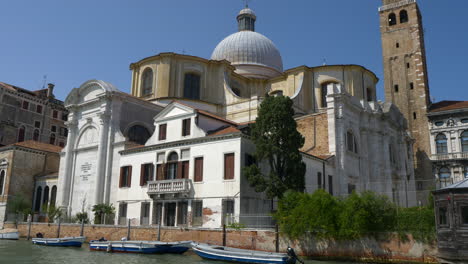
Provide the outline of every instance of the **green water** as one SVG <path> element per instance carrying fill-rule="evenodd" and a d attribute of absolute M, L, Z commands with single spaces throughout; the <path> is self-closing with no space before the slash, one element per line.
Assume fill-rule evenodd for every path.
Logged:
<path fill-rule="evenodd" d="M 33 245 L 30 241 L 22 240 L 16 241 L 0 240 L 0 263 L 18 263 L 51 264 L 61 263 L 72 264 L 78 263 L 95 264 L 118 264 L 122 263 L 129 264 L 167 264 L 171 263 L 182 264 L 221 264 L 224 262 L 204 260 L 199 257 L 190 251 L 182 255 L 175 255 L 171 254 L 159 255 L 124 254 L 89 251 L 88 244 L 83 244 L 83 248 L 68 248 L 52 247 Z M 332 262 L 306 261 L 306 264 L 343 264 L 343 262 Z"/>

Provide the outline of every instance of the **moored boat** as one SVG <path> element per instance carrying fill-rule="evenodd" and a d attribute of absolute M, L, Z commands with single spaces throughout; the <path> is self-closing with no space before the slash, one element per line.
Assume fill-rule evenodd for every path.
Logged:
<path fill-rule="evenodd" d="M 192 242 L 190 241 L 167 242 L 153 241 L 90 241 L 89 244 L 90 250 L 97 251 L 101 251 L 123 253 L 131 253 L 154 254 L 159 254 L 168 253 L 181 254 L 187 251 L 190 247 Z"/>
<path fill-rule="evenodd" d="M 81 236 L 79 237 L 74 237 L 54 238 L 32 238 L 32 239 L 33 244 L 39 245 L 52 246 L 73 247 L 81 247 L 83 242 L 85 241 L 86 237 Z"/>
<path fill-rule="evenodd" d="M 18 240 L 19 238 L 19 234 L 18 230 L 14 229 L 2 229 L 4 230 L 0 230 L 0 239 L 7 240 Z"/>
<path fill-rule="evenodd" d="M 193 243 L 192 248 L 196 254 L 205 259 L 217 260 L 233 262 L 246 263 L 258 263 L 281 264 L 291 264 L 296 263 L 296 260 L 299 260 L 292 249 L 288 247 L 288 253 L 276 253 L 259 251 L 249 250 L 213 245 L 198 243 Z"/>

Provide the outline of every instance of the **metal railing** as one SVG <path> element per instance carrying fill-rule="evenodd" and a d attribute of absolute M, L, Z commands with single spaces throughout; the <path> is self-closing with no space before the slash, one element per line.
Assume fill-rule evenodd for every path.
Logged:
<path fill-rule="evenodd" d="M 175 179 L 171 180 L 166 180 L 154 181 L 148 182 L 148 195 L 155 194 L 179 193 L 186 193 L 190 191 L 191 186 L 190 181 L 192 180 L 188 179 Z"/>
<path fill-rule="evenodd" d="M 468 152 L 458 152 L 454 153 L 450 153 L 432 154 L 431 156 L 431 160 L 436 161 L 449 160 L 453 160 L 468 159 Z"/>
<path fill-rule="evenodd" d="M 401 6 L 402 6 L 417 2 L 415 1 L 417 0 L 404 0 L 396 3 L 394 3 L 380 7 L 379 7 L 378 11 L 381 12 L 391 9 L 400 7 Z"/>

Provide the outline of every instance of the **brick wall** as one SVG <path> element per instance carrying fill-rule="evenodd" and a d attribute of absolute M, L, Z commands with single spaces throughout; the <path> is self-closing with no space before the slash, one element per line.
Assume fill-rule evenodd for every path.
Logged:
<path fill-rule="evenodd" d="M 304 147 L 300 150 L 309 154 L 314 155 L 329 155 L 329 150 L 328 127 L 327 113 L 313 114 L 309 115 L 296 119 L 297 129 L 302 135 L 305 139 Z"/>
<path fill-rule="evenodd" d="M 304 255 L 316 258 L 367 260 L 406 261 L 414 261 L 428 263 L 437 263 L 436 257 L 437 253 L 435 245 L 429 245 L 416 242 L 411 238 L 407 241 L 400 241 L 396 235 L 392 238 L 380 241 L 373 239 L 364 239 L 353 241 L 319 241 L 312 239 L 297 241 L 292 241 L 280 236 L 280 251 L 284 252 L 288 246 L 292 246 L 299 255 Z M 266 251 L 275 251 L 275 239 L 276 235 L 273 230 L 228 230 L 226 237 L 227 246 Z M 161 228 L 161 241 L 182 241 L 187 240 L 222 245 L 223 234 L 221 229 L 203 229 Z M 85 225 L 84 231 L 87 241 L 103 237 L 109 240 L 119 240 L 127 235 L 127 227 L 122 226 Z M 157 240 L 158 228 L 154 227 L 131 227 L 130 238 L 134 240 Z M 32 237 L 39 232 L 43 233 L 45 237 L 57 237 L 57 224 L 33 223 L 30 228 Z M 78 236 L 81 228 L 79 224 L 61 224 L 60 237 L 71 236 Z M 17 226 L 21 236 L 26 238 L 28 231 L 28 223 L 22 223 Z M 5 228 L 15 228 L 14 224 L 6 223 Z"/>

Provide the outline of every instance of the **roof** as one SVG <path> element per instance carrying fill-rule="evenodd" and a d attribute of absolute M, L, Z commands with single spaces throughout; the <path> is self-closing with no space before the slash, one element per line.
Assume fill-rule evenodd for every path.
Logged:
<path fill-rule="evenodd" d="M 208 134 L 210 136 L 221 135 L 233 133 L 237 133 L 241 131 L 240 130 L 234 127 L 230 126 L 226 127 L 225 127 Z"/>
<path fill-rule="evenodd" d="M 198 109 L 190 105 L 183 102 L 177 100 L 173 100 L 173 102 L 180 104 L 193 109 L 199 114 L 227 123 L 236 126 L 240 125 L 239 124 L 235 122 L 228 120 L 215 114 L 208 112 L 204 110 Z"/>
<path fill-rule="evenodd" d="M 38 96 L 45 91 L 47 91 L 47 89 L 43 89 L 35 91 L 31 91 L 24 88 L 2 82 L 0 82 L 0 86 L 8 90 L 18 92 L 25 93 L 32 96 Z"/>
<path fill-rule="evenodd" d="M 315 158 L 325 161 L 326 161 L 335 155 L 315 155 L 302 151 L 300 151 L 301 154 Z"/>
<path fill-rule="evenodd" d="M 35 141 L 31 140 L 28 141 L 20 142 L 5 146 L 5 147 L 0 148 L 0 150 L 3 148 L 7 148 L 13 146 L 21 147 L 26 148 L 43 151 L 55 153 L 60 153 L 63 148 L 59 146 L 49 144 Z"/>
<path fill-rule="evenodd" d="M 434 191 L 435 193 L 440 192 L 448 191 L 449 190 L 464 189 L 468 189 L 468 178 L 461 181 L 450 185 L 439 189 Z"/>
<path fill-rule="evenodd" d="M 461 109 L 465 109 L 465 107 L 468 111 L 468 101 L 441 101 L 431 105 L 429 109 L 429 112 L 438 112 L 454 110 Z"/>

